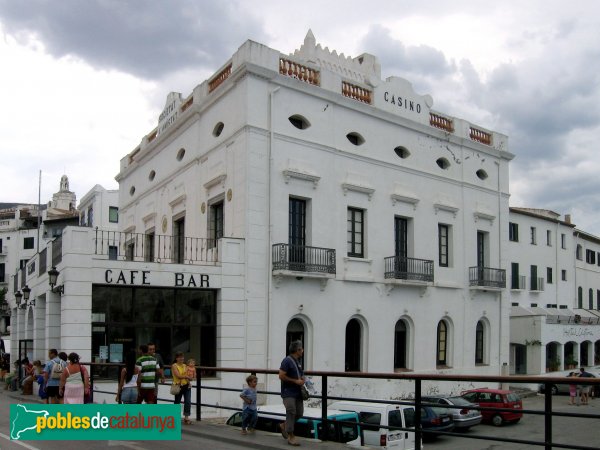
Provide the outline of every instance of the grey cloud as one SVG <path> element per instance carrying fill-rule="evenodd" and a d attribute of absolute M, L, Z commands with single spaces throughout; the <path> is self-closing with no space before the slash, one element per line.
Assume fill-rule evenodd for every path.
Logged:
<path fill-rule="evenodd" d="M 266 38 L 259 22 L 243 12 L 241 2 L 215 2 L 208 0 L 180 0 L 176 2 L 130 0 L 96 0 L 92 1 L 64 0 L 59 1 L 41 0 L 30 0 L 26 2 L 0 0 L 0 18 L 4 31 L 22 41 L 32 34 L 38 37 L 44 44 L 47 52 L 58 58 L 70 55 L 83 59 L 98 69 L 114 69 L 152 80 L 159 79 L 165 75 L 183 69 L 196 68 L 218 68 L 248 37 L 260 41 Z"/>
<path fill-rule="evenodd" d="M 378 25 L 373 25 L 362 39 L 361 46 L 367 52 L 378 56 L 385 72 L 391 74 L 417 74 L 429 77 L 437 77 L 444 76 L 454 71 L 455 67 L 451 62 L 447 61 L 443 52 L 431 47 L 423 45 L 419 46 L 406 46 L 400 41 L 392 38 L 390 30 Z"/>

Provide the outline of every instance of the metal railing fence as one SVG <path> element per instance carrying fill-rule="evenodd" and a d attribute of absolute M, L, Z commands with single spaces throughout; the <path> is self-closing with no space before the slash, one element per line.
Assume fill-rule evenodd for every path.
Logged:
<path fill-rule="evenodd" d="M 415 450 L 421 450 L 423 434 L 454 436 L 462 438 L 539 446 L 547 450 L 562 448 L 578 450 L 594 450 L 598 447 L 553 442 L 553 417 L 573 417 L 600 420 L 600 414 L 557 412 L 552 411 L 552 403 L 551 385 L 565 382 L 565 377 L 523 376 L 456 375 L 436 374 L 393 373 L 338 372 L 324 371 L 305 371 L 305 376 L 321 377 L 321 394 L 310 397 L 321 400 L 321 417 L 323 433 L 320 440 L 327 440 L 328 425 L 327 408 L 329 400 L 345 400 L 374 403 L 415 406 L 415 418 L 420 418 L 422 406 L 432 404 L 422 401 L 423 394 L 422 381 L 446 381 L 504 383 L 514 384 L 525 383 L 529 384 L 534 383 L 544 384 L 544 410 L 519 410 L 525 415 L 544 415 L 544 440 L 507 438 L 490 435 L 472 435 L 463 433 L 423 430 L 420 420 L 416 420 L 414 428 L 390 426 L 379 426 L 383 428 L 415 433 Z M 330 378 L 352 378 L 366 381 L 372 379 L 399 380 L 410 380 L 414 382 L 414 399 L 392 400 L 336 396 L 329 394 Z M 192 388 L 195 394 L 192 404 L 195 408 L 196 421 L 200 421 L 202 417 L 202 407 L 206 407 L 241 412 L 240 408 L 202 402 L 202 391 L 240 392 L 240 388 L 222 387 L 203 385 L 203 373 L 212 375 L 210 379 L 215 380 L 215 374 L 228 373 L 278 375 L 279 370 L 252 368 L 229 368 L 197 366 L 197 382 Z M 119 363 L 81 363 L 89 366 L 90 380 L 92 393 L 116 394 L 116 392 L 93 389 L 95 371 L 102 367 L 114 367 L 119 369 L 125 366 Z M 577 385 L 600 386 L 600 378 L 577 378 Z M 469 406 L 471 410 L 504 412 L 514 412 L 515 409 Z M 280 397 L 280 391 L 259 390 L 258 393 Z M 442 405 L 447 409 L 464 409 L 464 406 Z M 356 425 L 356 423 L 337 421 L 339 423 Z M 171 401 L 172 399 L 159 398 L 158 400 Z M 357 425 L 373 425 L 360 422 Z M 168 364 L 164 368 L 171 368 Z"/>

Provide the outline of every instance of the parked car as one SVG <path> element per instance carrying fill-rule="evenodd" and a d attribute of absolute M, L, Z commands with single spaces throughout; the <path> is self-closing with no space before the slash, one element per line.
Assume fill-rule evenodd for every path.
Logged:
<path fill-rule="evenodd" d="M 484 422 L 490 422 L 496 426 L 500 426 L 504 423 L 509 422 L 518 422 L 522 416 L 522 402 L 517 393 L 507 390 L 482 388 L 463 391 L 461 395 L 464 399 L 483 408 L 500 408 L 511 409 L 512 411 L 481 410 Z"/>
<path fill-rule="evenodd" d="M 381 427 L 391 427 L 414 428 L 415 422 L 414 418 L 415 414 L 415 406 L 390 404 L 361 402 L 353 401 L 338 401 L 331 404 L 330 407 L 338 410 L 358 412 L 364 439 L 364 445 L 371 447 L 385 447 L 389 449 L 394 449 L 413 450 L 415 447 L 415 433 L 410 431 L 395 430 Z"/>
<path fill-rule="evenodd" d="M 336 410 L 328 408 L 328 419 L 330 419 L 328 431 L 328 440 L 335 442 L 345 443 L 351 446 L 362 446 L 362 430 L 358 424 L 359 420 L 358 414 L 354 412 Z M 304 416 L 297 421 L 295 427 L 295 434 L 300 437 L 315 439 L 319 439 L 323 431 L 320 408 L 304 407 Z M 258 417 L 256 429 L 274 433 L 280 433 L 279 424 L 285 421 L 285 416 L 286 412 L 283 405 L 265 405 L 257 407 Z M 234 426 L 241 427 L 242 421 L 242 417 L 241 412 L 236 412 L 227 420 L 226 424 Z M 355 425 L 338 423 L 338 421 L 351 422 L 357 423 Z"/>
<path fill-rule="evenodd" d="M 437 395 L 433 396 L 426 396 L 422 397 L 422 402 L 428 402 L 445 406 L 454 406 L 458 408 L 447 408 L 453 420 L 455 429 L 458 431 L 466 431 L 471 427 L 480 424 L 482 420 L 482 413 L 478 410 L 470 409 L 470 408 L 479 406 L 470 402 L 459 396 L 452 396 Z"/>
<path fill-rule="evenodd" d="M 569 384 L 577 384 L 572 378 L 568 378 L 568 376 L 571 372 L 580 373 L 579 368 L 569 370 L 553 372 L 549 372 L 540 376 L 557 377 L 564 377 L 567 381 L 564 383 L 553 383 L 551 386 L 551 391 L 552 395 L 562 394 L 569 395 Z M 600 366 L 593 366 L 585 369 L 590 373 L 596 377 L 600 377 Z M 541 382 L 538 386 L 538 391 L 541 393 L 545 393 L 545 384 Z M 600 386 L 595 386 L 595 394 L 600 395 Z"/>
<path fill-rule="evenodd" d="M 440 431 L 449 432 L 453 431 L 455 425 L 452 419 L 451 413 L 446 408 L 435 406 L 422 405 L 421 410 L 421 424 L 423 432 L 423 439 L 431 440 L 436 439 L 439 435 L 428 433 L 428 431 Z"/>

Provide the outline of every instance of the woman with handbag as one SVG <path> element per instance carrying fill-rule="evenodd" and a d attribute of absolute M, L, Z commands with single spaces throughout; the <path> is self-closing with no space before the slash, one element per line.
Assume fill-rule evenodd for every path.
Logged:
<path fill-rule="evenodd" d="M 184 402 L 184 419 L 183 423 L 188 425 L 192 423 L 189 417 L 191 413 L 191 379 L 187 372 L 187 366 L 184 361 L 184 352 L 176 352 L 175 359 L 171 368 L 173 380 L 173 383 L 171 387 L 171 394 L 175 396 L 174 404 L 180 404 L 183 396 Z"/>
<path fill-rule="evenodd" d="M 135 349 L 132 349 L 127 353 L 125 362 L 126 366 L 121 370 L 116 400 L 120 404 L 137 404 L 138 391 L 137 380 L 140 370 L 136 365 L 136 359 L 137 357 Z"/>

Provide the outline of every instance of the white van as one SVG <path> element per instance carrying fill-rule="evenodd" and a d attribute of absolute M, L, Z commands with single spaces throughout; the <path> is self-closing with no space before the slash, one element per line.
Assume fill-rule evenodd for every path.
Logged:
<path fill-rule="evenodd" d="M 398 450 L 413 450 L 415 447 L 415 433 L 411 431 L 393 430 L 379 427 L 386 426 L 409 428 L 414 428 L 415 424 L 415 411 L 414 406 L 377 403 L 370 403 L 351 401 L 337 401 L 328 406 L 337 410 L 358 412 L 364 439 L 364 445 L 368 446 L 388 448 Z"/>

